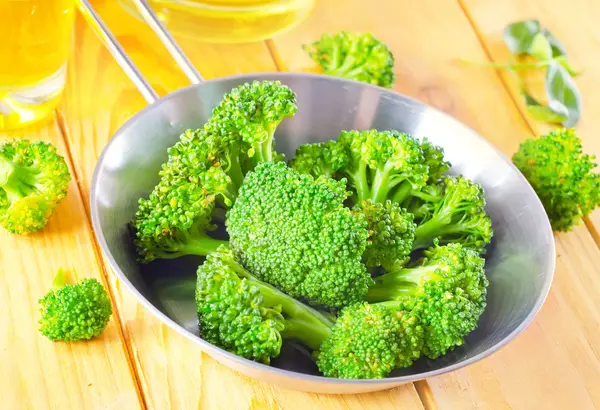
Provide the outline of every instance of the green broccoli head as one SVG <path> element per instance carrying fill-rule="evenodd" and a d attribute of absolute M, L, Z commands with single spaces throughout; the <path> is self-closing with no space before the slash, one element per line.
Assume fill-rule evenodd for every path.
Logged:
<path fill-rule="evenodd" d="M 332 323 L 324 316 L 250 274 L 237 260 L 231 249 L 223 245 L 207 257 L 205 262 L 198 268 L 195 297 L 201 336 L 205 340 L 245 358 L 268 364 L 271 360 L 279 355 L 284 340 L 294 340 L 302 343 L 312 349 L 318 348 L 324 338 L 329 337 Z"/>
<path fill-rule="evenodd" d="M 275 130 L 284 119 L 294 116 L 297 111 L 296 95 L 290 88 L 278 81 L 255 81 L 240 85 L 224 96 L 220 103 L 214 108 L 211 117 L 205 126 L 206 130 L 218 136 L 229 145 L 241 143 L 241 149 L 250 159 L 254 165 L 260 162 L 281 159 L 280 155 L 273 152 Z"/>
<path fill-rule="evenodd" d="M 393 369 L 409 366 L 420 357 L 423 340 L 423 329 L 413 317 L 400 310 L 394 303 L 387 303 L 370 304 L 361 302 L 347 307 L 342 310 L 332 329 L 331 336 L 324 341 L 316 356 L 318 368 L 325 376 L 349 379 L 374 379 L 387 377 Z"/>
<path fill-rule="evenodd" d="M 391 130 L 380 131 L 372 129 L 364 131 L 342 131 L 337 141 L 348 150 L 350 157 L 350 163 L 348 167 L 340 171 L 349 181 L 356 192 L 357 201 L 369 199 L 373 201 L 382 203 L 393 198 L 397 190 L 404 190 L 406 186 L 416 190 L 425 185 L 428 179 L 428 169 L 420 142 L 410 135 Z"/>
<path fill-rule="evenodd" d="M 365 264 L 368 268 L 380 266 L 387 270 L 404 265 L 409 259 L 415 235 L 416 224 L 413 222 L 414 216 L 398 205 L 388 200 L 384 203 L 375 203 L 366 199 L 355 206 L 354 210 L 363 214 L 366 218 L 369 232 L 369 244 L 364 255 Z"/>
<path fill-rule="evenodd" d="M 259 278 L 277 287 L 291 296 L 306 300 L 309 304 L 338 308 L 359 300 L 365 295 L 371 279 L 361 259 L 368 243 L 368 232 L 365 218 L 344 207 L 343 203 L 347 195 L 344 180 L 338 181 L 322 177 L 316 179 L 309 175 L 302 174 L 290 168 L 284 162 L 266 162 L 258 165 L 253 172 L 248 173 L 234 205 L 227 213 L 226 225 L 232 247 L 240 256 L 242 263 Z"/>
<path fill-rule="evenodd" d="M 440 244 L 444 244 L 456 242 L 483 252 L 486 246 L 491 240 L 493 233 L 491 219 L 485 211 L 485 202 L 483 189 L 481 185 L 459 175 L 460 176 L 444 176 L 440 182 L 442 188 L 425 190 L 414 194 L 423 201 L 415 212 L 420 216 L 416 231 L 413 249 L 423 249 L 433 244 L 436 239 Z M 414 209 L 416 204 L 412 204 L 408 209 Z"/>
<path fill-rule="evenodd" d="M 225 156 L 219 141 L 216 137 L 202 130 L 187 130 L 180 136 L 180 140 L 168 150 L 169 157 L 159 172 L 160 180 L 147 198 L 141 198 L 138 202 L 138 208 L 131 224 L 135 235 L 134 241 L 138 254 L 138 261 L 145 263 L 158 259 L 176 258 L 186 255 L 206 255 L 224 242 L 213 238 L 208 234 L 218 228 L 211 220 L 217 204 L 226 207 L 231 205 L 237 194 L 237 188 L 231 177 L 222 166 L 228 165 L 220 158 Z"/>
<path fill-rule="evenodd" d="M 0 146 L 0 225 L 12 233 L 23 235 L 35 232 L 45 227 L 49 219 L 58 205 L 66 197 L 69 183 L 71 179 L 68 167 L 64 158 L 57 153 L 53 145 L 41 141 L 33 142 L 22 138 L 4 142 Z"/>
<path fill-rule="evenodd" d="M 372 33 L 340 31 L 334 34 L 325 34 L 317 41 L 303 45 L 303 49 L 320 68 L 324 74 L 372 84 L 387 88 L 391 88 L 395 80 L 394 67 L 395 59 L 387 45 L 375 38 Z"/>
<path fill-rule="evenodd" d="M 112 313 L 110 298 L 102 284 L 94 278 L 86 279 L 74 284 L 65 284 L 65 273 L 60 269 L 53 283 L 52 289 L 49 293 L 39 300 L 41 315 L 39 322 L 41 334 L 53 341 L 72 341 L 87 340 L 100 335 L 106 326 Z"/>
<path fill-rule="evenodd" d="M 486 306 L 487 289 L 489 282 L 485 275 L 484 266 L 485 262 L 475 250 L 454 243 L 443 246 L 434 246 L 424 251 L 422 260 L 416 265 L 391 272 L 375 278 L 375 284 L 369 290 L 368 301 L 372 303 L 391 301 L 401 301 L 403 310 L 415 318 L 414 320 L 424 328 L 423 354 L 434 359 L 463 344 L 464 338 L 477 327 L 480 317 Z"/>
<path fill-rule="evenodd" d="M 592 172 L 596 165 L 595 156 L 583 153 L 581 141 L 574 129 L 552 130 L 548 135 L 528 139 L 522 143 L 513 157 L 513 162 L 520 170 L 536 192 L 540 199 L 547 213 L 554 230 L 566 232 L 571 230 L 573 226 L 580 224 L 583 218 L 590 214 L 600 203 L 600 174 Z"/>
<path fill-rule="evenodd" d="M 339 171 L 348 167 L 350 163 L 350 159 L 346 147 L 334 140 L 330 140 L 325 142 L 303 144 L 296 150 L 295 157 L 289 162 L 289 166 L 301 173 L 311 175 L 316 178 L 323 176 L 330 178 L 339 179 Z"/>

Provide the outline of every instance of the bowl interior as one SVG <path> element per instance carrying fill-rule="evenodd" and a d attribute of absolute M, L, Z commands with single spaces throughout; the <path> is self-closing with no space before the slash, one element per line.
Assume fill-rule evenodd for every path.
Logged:
<path fill-rule="evenodd" d="M 546 215 L 531 187 L 509 161 L 477 134 L 449 116 L 401 95 L 368 85 L 312 75 L 274 73 L 241 76 L 215 80 L 176 92 L 138 114 L 120 129 L 107 146 L 98 164 L 93 182 L 91 202 L 94 227 L 101 246 L 116 272 L 134 292 L 140 301 L 170 325 L 202 345 L 208 351 L 255 367 L 260 365 L 235 357 L 202 341 L 199 337 L 194 305 L 195 270 L 201 258 L 187 257 L 179 260 L 159 261 L 143 266 L 136 264 L 128 224 L 136 210 L 138 198 L 147 196 L 158 180 L 157 172 L 167 157 L 166 149 L 176 142 L 180 133 L 186 129 L 201 127 L 223 95 L 236 85 L 256 79 L 277 79 L 288 85 L 297 93 L 299 109 L 295 117 L 284 121 L 276 132 L 276 149 L 291 158 L 299 144 L 335 138 L 342 129 L 397 129 L 421 138 L 425 137 L 444 148 L 446 157 L 453 163 L 451 174 L 461 173 L 482 184 L 486 192 L 487 209 L 492 219 L 495 234 L 487 256 L 486 270 L 490 283 L 487 309 L 477 330 L 468 337 L 465 345 L 437 360 L 421 360 L 409 369 L 398 370 L 391 375 L 399 381 L 418 379 L 460 367 L 486 356 L 504 345 L 529 323 L 545 299 L 552 279 L 554 264 L 554 241 Z M 318 374 L 310 359 L 297 347 L 289 346 L 269 371 L 279 368 L 310 375 Z"/>

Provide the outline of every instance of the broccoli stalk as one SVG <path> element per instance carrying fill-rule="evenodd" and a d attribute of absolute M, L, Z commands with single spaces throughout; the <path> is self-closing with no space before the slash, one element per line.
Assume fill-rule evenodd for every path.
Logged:
<path fill-rule="evenodd" d="M 269 364 L 271 359 L 279 356 L 283 340 L 291 340 L 299 342 L 316 351 L 324 340 L 330 336 L 333 323 L 328 317 L 256 278 L 237 261 L 232 250 L 224 245 L 215 250 L 197 270 L 197 284 L 195 296 L 201 336 L 207 341 L 246 358 Z"/>
<path fill-rule="evenodd" d="M 493 234 L 490 217 L 485 213 L 485 201 L 482 186 L 463 177 L 446 176 L 442 179 L 443 187 L 441 195 L 432 194 L 424 192 L 414 194 L 423 202 L 417 213 L 421 216 L 416 229 L 413 249 L 423 249 L 433 244 L 436 239 L 441 244 L 456 242 L 475 249 L 481 252 L 491 240 Z"/>
<path fill-rule="evenodd" d="M 100 335 L 106 326 L 112 313 L 110 298 L 102 284 L 94 278 L 88 278 L 74 284 L 67 284 L 65 271 L 60 268 L 53 281 L 51 291 L 39 300 L 41 316 L 39 322 L 40 326 L 39 330 L 41 334 L 53 341 L 70 341 L 87 340 Z"/>
<path fill-rule="evenodd" d="M 58 205 L 66 197 L 70 178 L 68 167 L 64 158 L 57 153 L 55 148 L 50 144 L 42 142 L 31 142 L 27 140 L 14 140 L 5 142 L 0 145 L 0 225 L 12 233 L 24 235 L 35 232 L 45 227 L 50 217 Z"/>
<path fill-rule="evenodd" d="M 405 185 L 414 189 L 424 186 L 428 177 L 428 170 L 423 151 L 418 140 L 406 134 L 395 131 L 379 131 L 375 130 L 359 131 L 343 131 L 338 138 L 338 143 L 345 147 L 349 159 L 347 168 L 341 169 L 340 173 L 347 177 L 357 193 L 357 201 L 369 200 L 381 203 L 393 198 L 397 189 L 401 189 Z"/>
<path fill-rule="evenodd" d="M 456 242 L 445 246 L 436 246 L 423 251 L 424 257 L 417 265 L 400 269 L 375 278 L 375 285 L 370 287 L 367 298 L 370 303 L 397 301 L 396 307 L 413 317 L 424 328 L 424 341 L 422 353 L 430 358 L 434 359 L 463 344 L 464 338 L 477 327 L 479 319 L 486 306 L 487 288 L 489 284 L 484 271 L 484 260 L 472 249 L 464 247 Z"/>
<path fill-rule="evenodd" d="M 208 257 L 198 269 L 195 297 L 201 337 L 211 343 L 245 358 L 268 364 L 280 354 L 283 343 L 291 341 L 300 343 L 310 349 L 319 368 L 326 376 L 361 379 L 386 376 L 394 368 L 408 366 L 419 356 L 423 331 L 412 317 L 399 313 L 383 304 L 368 305 L 362 301 L 343 309 L 335 323 L 326 315 L 308 306 L 260 280 L 241 265 L 230 248 L 222 246 Z"/>
<path fill-rule="evenodd" d="M 242 264 L 260 279 L 278 288 L 293 297 L 298 298 L 312 305 L 339 308 L 360 300 L 366 293 L 371 279 L 361 258 L 368 244 L 368 230 L 364 215 L 352 211 L 343 205 L 347 194 L 345 181 L 337 181 L 322 177 L 316 179 L 309 175 L 299 173 L 282 162 L 264 162 L 247 174 L 234 205 L 228 211 L 225 225 L 230 237 L 230 244 L 241 260 Z"/>

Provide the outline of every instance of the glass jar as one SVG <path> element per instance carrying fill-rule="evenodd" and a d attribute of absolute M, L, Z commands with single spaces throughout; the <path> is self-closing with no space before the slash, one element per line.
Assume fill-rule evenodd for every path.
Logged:
<path fill-rule="evenodd" d="M 316 0 L 150 0 L 151 5 L 161 20 L 172 33 L 202 41 L 214 43 L 236 43 L 258 41 L 266 39 L 290 29 L 306 18 L 314 7 Z M 120 0 L 121 4 L 132 14 L 137 15 L 135 8 L 128 0 Z"/>

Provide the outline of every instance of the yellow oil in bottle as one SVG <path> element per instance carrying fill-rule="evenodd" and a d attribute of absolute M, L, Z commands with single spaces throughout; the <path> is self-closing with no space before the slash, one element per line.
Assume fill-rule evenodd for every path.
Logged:
<path fill-rule="evenodd" d="M 73 28 L 74 0 L 0 0 L 0 130 L 20 127 L 48 116 L 57 104 L 64 86 L 67 60 L 70 52 Z"/>
<path fill-rule="evenodd" d="M 306 18 L 312 10 L 315 4 L 315 0 L 151 0 L 150 2 L 154 10 L 170 31 L 176 34 L 202 41 L 217 43 L 237 43 L 263 40 L 288 30 Z"/>

